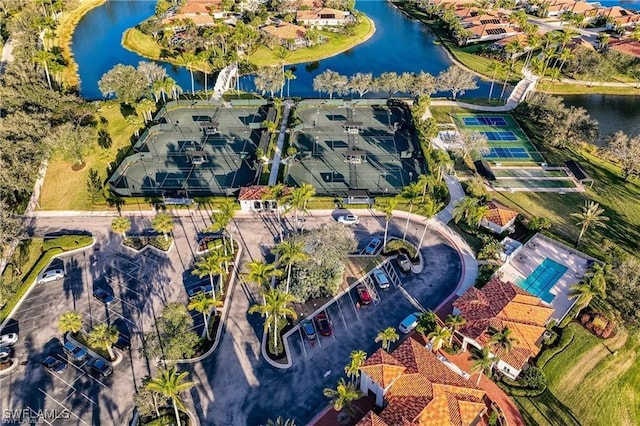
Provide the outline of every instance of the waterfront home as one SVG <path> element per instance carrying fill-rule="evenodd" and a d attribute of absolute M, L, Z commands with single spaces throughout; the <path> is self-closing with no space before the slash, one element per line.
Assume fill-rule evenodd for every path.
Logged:
<path fill-rule="evenodd" d="M 609 44 L 608 48 L 627 55 L 631 56 L 635 58 L 640 58 L 640 42 L 631 40 L 623 40 L 625 41 L 620 41 Z"/>
<path fill-rule="evenodd" d="M 355 21 L 350 12 L 325 7 L 320 9 L 312 10 L 298 10 L 296 14 L 296 22 L 299 24 L 317 28 L 341 26 Z"/>
<path fill-rule="evenodd" d="M 389 353 L 380 349 L 370 356 L 359 369 L 361 373 L 360 390 L 366 395 L 370 393 L 375 394 L 377 410 L 368 412 L 357 424 L 358 426 L 373 425 L 383 426 L 408 425 L 468 425 L 485 424 L 491 402 L 486 393 L 456 371 L 456 367 L 443 356 L 434 354 L 415 338 L 409 337 L 393 351 Z"/>
<path fill-rule="evenodd" d="M 541 349 L 543 337 L 546 330 L 545 326 L 555 310 L 548 306 L 539 298 L 534 296 L 517 285 L 510 282 L 504 282 L 498 278 L 493 278 L 481 289 L 474 287 L 470 288 L 459 298 L 453 303 L 453 314 L 462 316 L 467 323 L 455 333 L 462 337 L 462 349 L 466 350 L 470 345 L 478 349 L 488 347 L 492 354 L 497 360 L 496 368 L 511 379 L 516 379 L 526 365 L 530 358 L 537 356 Z M 507 328 L 511 331 L 512 347 L 510 351 L 491 343 L 492 336 Z"/>
<path fill-rule="evenodd" d="M 509 59 L 514 59 L 528 52 L 531 49 L 528 45 L 528 36 L 523 33 L 517 33 L 517 34 L 498 40 L 488 46 L 489 49 L 502 54 L 504 58 Z M 523 50 L 512 53 L 506 53 L 505 47 L 511 43 L 519 43 Z"/>
<path fill-rule="evenodd" d="M 305 37 L 307 32 L 307 29 L 301 26 L 285 22 L 282 22 L 277 25 L 270 25 L 262 27 L 261 31 L 272 36 L 278 40 L 280 44 L 290 50 L 294 50 L 302 47 L 306 47 L 310 44 Z"/>
<path fill-rule="evenodd" d="M 519 29 L 512 25 L 490 23 L 488 24 L 484 24 L 473 26 L 466 28 L 464 32 L 456 35 L 459 44 L 464 45 L 474 43 L 503 39 L 515 35 L 519 33 Z"/>

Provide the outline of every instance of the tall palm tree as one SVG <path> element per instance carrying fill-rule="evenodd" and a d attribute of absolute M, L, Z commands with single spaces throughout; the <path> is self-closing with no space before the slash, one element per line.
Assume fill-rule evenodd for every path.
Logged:
<path fill-rule="evenodd" d="M 193 275 L 197 275 L 199 278 L 203 278 L 205 276 L 209 275 L 211 290 L 212 288 L 211 294 L 214 301 L 216 300 L 216 291 L 213 279 L 213 275 L 220 275 L 223 267 L 220 263 L 218 257 L 209 255 L 201 259 L 195 264 L 195 268 L 192 272 Z"/>
<path fill-rule="evenodd" d="M 68 311 L 60 316 L 58 323 L 58 327 L 61 333 L 65 334 L 69 332 L 75 334 L 82 330 L 83 325 L 83 321 L 82 314 L 78 312 L 74 311 Z"/>
<path fill-rule="evenodd" d="M 296 231 L 298 231 L 299 222 L 298 217 L 299 212 L 303 213 L 308 214 L 306 206 L 308 202 L 315 194 L 315 187 L 312 185 L 304 182 L 301 186 L 292 190 L 287 198 L 289 205 L 288 209 L 293 209 L 295 213 L 295 223 Z"/>
<path fill-rule="evenodd" d="M 451 337 L 449 343 L 450 347 L 452 345 L 452 341 L 456 331 L 466 324 L 466 320 L 460 315 L 455 315 L 449 314 L 445 320 L 445 324 L 452 330 Z"/>
<path fill-rule="evenodd" d="M 111 227 L 114 232 L 122 234 L 123 238 L 126 238 L 126 234 L 131 228 L 131 220 L 128 218 L 119 216 L 112 221 Z"/>
<path fill-rule="evenodd" d="M 179 410 L 186 411 L 183 399 L 181 398 L 180 393 L 190 389 L 196 384 L 193 382 L 187 382 L 185 381 L 189 373 L 188 371 L 178 372 L 174 366 L 169 369 L 164 369 L 159 372 L 159 376 L 152 379 L 146 384 L 147 390 L 158 393 L 172 400 L 177 424 L 179 426 L 181 425 L 179 413 Z"/>
<path fill-rule="evenodd" d="M 497 61 L 492 61 L 488 67 L 487 66 L 487 71 L 492 72 L 492 75 L 490 89 L 488 97 L 488 100 L 491 101 L 491 99 L 497 74 L 498 72 L 502 70 L 502 63 Z"/>
<path fill-rule="evenodd" d="M 98 324 L 88 333 L 87 340 L 90 345 L 97 348 L 107 350 L 111 361 L 115 359 L 115 355 L 113 351 L 113 345 L 118 341 L 119 335 L 119 330 L 113 325 L 105 323 Z"/>
<path fill-rule="evenodd" d="M 191 81 L 191 93 L 193 97 L 195 93 L 194 77 L 193 72 L 196 64 L 197 58 L 193 53 L 186 52 L 182 54 L 181 61 L 182 65 L 186 67 L 190 73 Z"/>
<path fill-rule="evenodd" d="M 287 85 L 287 97 L 290 97 L 290 82 L 291 80 L 295 80 L 297 78 L 293 71 L 294 70 L 288 69 L 284 72 L 284 78 L 286 79 Z"/>
<path fill-rule="evenodd" d="M 39 50 L 34 53 L 33 57 L 33 61 L 42 66 L 45 72 L 46 77 L 49 89 L 52 90 L 52 86 L 51 81 L 49 69 L 50 64 L 54 61 L 55 55 L 51 52 L 44 50 Z"/>
<path fill-rule="evenodd" d="M 568 295 L 569 299 L 577 299 L 576 304 L 577 308 L 582 309 L 593 303 L 601 304 L 601 301 L 606 298 L 606 281 L 604 269 L 600 265 L 596 264 L 592 268 L 587 275 L 585 280 L 570 287 Z"/>
<path fill-rule="evenodd" d="M 444 203 L 436 203 L 433 199 L 429 198 L 423 203 L 419 204 L 416 212 L 424 218 L 425 225 L 418 245 L 418 249 L 421 249 L 429 224 L 429 220 L 433 217 L 444 207 Z"/>
<path fill-rule="evenodd" d="M 365 361 L 367 356 L 366 352 L 360 350 L 352 351 L 350 355 L 350 362 L 344 369 L 346 375 L 352 381 L 350 382 L 355 384 L 360 374 L 359 368 L 363 365 Z"/>
<path fill-rule="evenodd" d="M 285 240 L 277 245 L 272 251 L 272 253 L 280 255 L 279 262 L 287 265 L 287 279 L 285 292 L 289 293 L 291 274 L 293 264 L 307 260 L 310 256 L 305 252 L 303 243 L 290 240 Z"/>
<path fill-rule="evenodd" d="M 391 343 L 395 342 L 400 338 L 394 327 L 387 327 L 387 328 L 379 332 L 375 338 L 375 342 L 381 342 L 384 350 L 388 352 Z"/>
<path fill-rule="evenodd" d="M 292 309 L 286 306 L 287 304 L 295 301 L 295 297 L 287 293 L 281 292 L 276 289 L 272 289 L 263 293 L 264 297 L 264 304 L 251 306 L 248 312 L 251 314 L 256 313 L 260 313 L 263 318 L 265 318 L 264 327 L 265 331 L 273 332 L 273 353 L 277 355 L 277 350 L 280 337 L 278 327 L 281 319 L 286 318 L 297 319 L 297 313 Z"/>
<path fill-rule="evenodd" d="M 168 234 L 173 230 L 175 225 L 173 218 L 170 214 L 166 213 L 158 213 L 152 220 L 152 227 L 155 231 L 160 232 L 164 235 L 165 241 L 168 241 Z"/>
<path fill-rule="evenodd" d="M 584 234 L 591 225 L 596 227 L 607 228 L 605 222 L 609 220 L 609 217 L 603 216 L 604 209 L 600 208 L 599 203 L 591 201 L 585 201 L 585 204 L 582 208 L 582 212 L 576 213 L 572 213 L 571 216 L 578 219 L 578 225 L 581 225 L 581 229 L 576 242 L 576 248 L 579 244 Z"/>
<path fill-rule="evenodd" d="M 152 100 L 147 98 L 143 98 L 136 106 L 136 111 L 143 116 L 145 124 L 149 121 L 153 121 L 153 112 L 156 108 L 156 103 Z"/>
<path fill-rule="evenodd" d="M 498 349 L 502 349 L 505 353 L 509 353 L 512 349 L 514 344 L 518 344 L 518 340 L 512 336 L 512 330 L 505 326 L 502 330 L 495 333 L 490 337 L 490 342 L 493 348 Z"/>
<path fill-rule="evenodd" d="M 209 322 L 210 314 L 211 310 L 216 308 L 222 306 L 222 301 L 218 301 L 213 297 L 212 297 L 205 292 L 201 292 L 189 301 L 188 308 L 190 310 L 195 310 L 203 315 L 204 326 L 206 334 L 207 340 L 211 339 L 209 331 Z"/>
<path fill-rule="evenodd" d="M 336 389 L 329 388 L 325 388 L 323 392 L 326 397 L 330 398 L 335 411 L 340 411 L 345 410 L 353 418 L 354 412 L 352 402 L 360 398 L 361 394 L 352 383 L 347 383 L 342 377 L 338 382 Z"/>
<path fill-rule="evenodd" d="M 223 238 L 225 238 L 225 234 L 228 235 L 231 240 L 232 251 L 235 251 L 235 243 L 232 234 L 229 232 L 225 232 L 228 225 L 233 219 L 236 211 L 236 202 L 232 199 L 226 199 L 218 205 L 218 211 L 213 213 L 210 218 L 212 222 L 210 226 L 206 229 L 209 231 L 218 232 L 222 232 Z"/>
<path fill-rule="evenodd" d="M 275 421 L 270 419 L 267 421 L 266 426 L 296 426 L 295 421 L 296 420 L 290 419 L 284 419 L 280 416 L 278 416 Z"/>
<path fill-rule="evenodd" d="M 410 218 L 414 205 L 421 201 L 422 197 L 422 188 L 418 182 L 414 182 L 402 188 L 400 195 L 400 197 L 404 199 L 409 206 L 409 214 L 408 214 L 403 235 L 403 241 L 405 241 L 409 223 Z"/>
<path fill-rule="evenodd" d="M 393 216 L 393 213 L 396 207 L 399 202 L 399 198 L 391 198 L 389 199 L 376 199 L 374 203 L 374 208 L 384 213 L 385 223 L 385 229 L 383 243 L 383 251 L 387 244 L 388 230 L 389 224 Z"/>
<path fill-rule="evenodd" d="M 448 345 L 452 337 L 453 333 L 449 328 L 436 325 L 435 329 L 426 336 L 430 341 L 432 345 L 432 350 L 434 353 L 439 351 L 443 346 Z"/>
<path fill-rule="evenodd" d="M 274 56 L 279 62 L 281 66 L 283 80 L 281 85 L 280 92 L 280 98 L 284 97 L 283 96 L 284 81 L 285 77 L 285 72 L 284 68 L 285 62 L 290 53 L 290 51 L 283 46 L 277 46 L 273 51 Z"/>
<path fill-rule="evenodd" d="M 496 360 L 491 353 L 488 347 L 484 346 L 482 350 L 478 350 L 472 351 L 472 357 L 473 361 L 472 366 L 472 373 L 478 373 L 478 379 L 476 385 L 480 386 L 479 385 L 481 378 L 483 374 L 490 374 L 492 366 Z"/>
<path fill-rule="evenodd" d="M 479 200 L 475 198 L 466 196 L 455 204 L 453 210 L 453 218 L 455 223 L 458 223 L 461 219 L 467 221 L 469 217 L 473 214 L 474 209 L 478 207 Z"/>
<path fill-rule="evenodd" d="M 283 183 L 278 183 L 268 187 L 263 197 L 263 200 L 270 200 L 275 201 L 276 205 L 276 211 L 278 222 L 280 226 L 278 227 L 279 231 L 280 240 L 282 241 L 283 237 L 282 233 L 283 231 L 283 226 L 281 218 L 281 212 L 280 205 L 284 203 L 287 198 L 288 194 L 287 188 Z"/>
<path fill-rule="evenodd" d="M 260 291 L 265 292 L 271 290 L 271 280 L 273 277 L 277 277 L 281 275 L 282 271 L 276 268 L 276 265 L 268 263 L 259 260 L 255 260 L 247 264 L 249 271 L 248 273 L 244 274 L 244 279 L 249 282 L 258 285 Z"/>

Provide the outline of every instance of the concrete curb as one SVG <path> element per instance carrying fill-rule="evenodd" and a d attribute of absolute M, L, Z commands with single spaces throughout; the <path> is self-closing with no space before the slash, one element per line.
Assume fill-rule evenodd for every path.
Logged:
<path fill-rule="evenodd" d="M 69 341 L 73 343 L 86 349 L 89 354 L 92 358 L 96 358 L 104 360 L 105 362 L 109 364 L 113 367 L 114 366 L 113 362 L 110 361 L 101 356 L 95 352 L 90 348 L 82 343 L 78 341 L 70 334 L 73 334 L 69 332 L 67 333 L 66 333 L 64 338 Z M 88 334 L 86 331 L 82 330 L 81 329 L 80 333 Z M 116 356 L 116 361 L 117 359 L 117 354 Z"/>
<path fill-rule="evenodd" d="M 13 357 L 9 359 L 12 363 L 7 369 L 1 370 L 0 371 L 0 377 L 6 375 L 16 369 L 20 364 L 20 363 L 17 358 Z"/>
<path fill-rule="evenodd" d="M 35 284 L 37 283 L 37 277 L 29 286 L 27 290 L 19 300 L 11 311 L 0 325 L 0 331 L 5 327 L 7 323 L 19 308 L 23 302 L 28 296 L 33 289 Z M 50 261 L 43 269 L 44 270 L 49 267 L 52 262 L 56 259 L 67 255 L 72 254 L 78 253 L 91 248 L 96 244 L 96 241 L 92 234 L 92 243 L 85 247 L 64 252 L 53 256 Z"/>

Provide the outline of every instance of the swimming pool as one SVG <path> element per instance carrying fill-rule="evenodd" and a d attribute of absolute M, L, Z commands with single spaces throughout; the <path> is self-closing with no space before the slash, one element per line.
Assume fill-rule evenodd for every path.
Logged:
<path fill-rule="evenodd" d="M 556 296 L 550 293 L 550 290 L 568 269 L 569 268 L 548 258 L 547 258 L 524 280 L 520 280 L 517 284 L 522 288 L 535 296 L 540 298 L 550 304 Z"/>

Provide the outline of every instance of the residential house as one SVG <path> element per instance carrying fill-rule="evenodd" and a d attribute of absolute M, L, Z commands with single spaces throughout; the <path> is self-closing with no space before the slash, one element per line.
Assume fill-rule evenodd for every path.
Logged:
<path fill-rule="evenodd" d="M 518 212 L 510 209 L 495 201 L 489 201 L 487 204 L 488 210 L 480 221 L 480 226 L 481 226 L 497 234 L 501 234 L 506 231 L 512 231 L 518 214 Z"/>
<path fill-rule="evenodd" d="M 453 303 L 453 315 L 459 314 L 466 319 L 466 324 L 456 332 L 463 338 L 462 349 L 466 350 L 469 345 L 480 349 L 485 346 L 489 347 L 492 355 L 498 359 L 497 369 L 512 379 L 516 379 L 529 360 L 540 352 L 543 336 L 546 330 L 545 326 L 554 312 L 553 308 L 549 307 L 539 298 L 532 295 L 518 286 L 510 282 L 504 282 L 497 278 L 493 278 L 481 289 L 474 287 L 470 288 L 459 298 Z M 512 331 L 513 345 L 512 349 L 508 352 L 503 349 L 492 346 L 490 341 L 493 334 L 497 332 L 501 332 L 505 327 Z"/>
<path fill-rule="evenodd" d="M 299 24 L 317 28 L 341 26 L 350 23 L 354 22 L 354 18 L 349 11 L 345 11 L 334 9 L 324 7 L 324 8 L 312 10 L 298 10 L 296 14 L 296 22 Z"/>
<path fill-rule="evenodd" d="M 502 54 L 505 58 L 510 59 L 514 59 L 528 52 L 531 49 L 528 45 L 528 38 L 526 34 L 522 33 L 518 33 L 516 34 L 499 40 L 493 43 L 488 46 L 489 49 Z M 522 48 L 522 50 L 518 52 L 511 53 L 507 53 L 505 49 L 507 45 L 512 43 L 519 43 Z"/>
<path fill-rule="evenodd" d="M 282 22 L 277 25 L 270 25 L 262 27 L 261 31 L 271 35 L 277 39 L 282 45 L 291 50 L 308 46 L 308 42 L 306 38 L 307 29 L 301 26 L 285 22 Z"/>
<path fill-rule="evenodd" d="M 450 8 L 456 8 L 463 7 L 472 3 L 473 3 L 473 1 L 467 0 L 428 0 L 428 1 L 427 5 L 432 6 L 440 6 Z"/>
<path fill-rule="evenodd" d="M 616 42 L 608 44 L 608 48 L 624 54 L 632 56 L 636 58 L 640 58 L 640 42 L 631 40 L 626 40 L 622 41 Z"/>
<path fill-rule="evenodd" d="M 617 6 L 606 8 L 599 8 L 594 11 L 591 11 L 591 19 L 595 21 L 602 21 L 603 24 L 607 29 L 612 30 L 619 28 L 635 27 L 640 21 L 640 13 Z"/>
<path fill-rule="evenodd" d="M 465 28 L 464 32 L 455 36 L 459 39 L 458 43 L 462 45 L 473 43 L 483 42 L 503 39 L 517 34 L 520 32 L 518 28 L 512 25 L 507 25 L 500 23 L 498 24 L 492 23 L 482 24 Z"/>
<path fill-rule="evenodd" d="M 382 409 L 376 415 L 372 410 L 357 424 L 358 426 L 373 425 L 381 426 L 412 425 L 475 425 L 486 421 L 485 415 L 491 402 L 484 391 L 452 370 L 440 360 L 441 355 L 437 356 L 414 338 L 410 336 L 391 353 L 380 349 L 370 356 L 360 368 L 361 376 L 360 389 L 364 394 L 373 393 L 376 397 L 376 405 Z"/>
<path fill-rule="evenodd" d="M 254 186 L 242 187 L 240 190 L 238 197 L 241 209 L 241 211 L 248 212 L 273 211 L 277 209 L 277 204 L 276 200 L 268 199 L 269 187 L 265 185 L 252 185 Z M 290 191 L 288 187 L 285 191 L 286 192 Z"/>
<path fill-rule="evenodd" d="M 457 18 L 461 20 L 466 19 L 464 18 L 474 17 L 478 16 L 481 12 L 481 10 L 477 7 L 461 7 L 463 8 L 458 8 L 454 10 L 454 13 Z"/>

